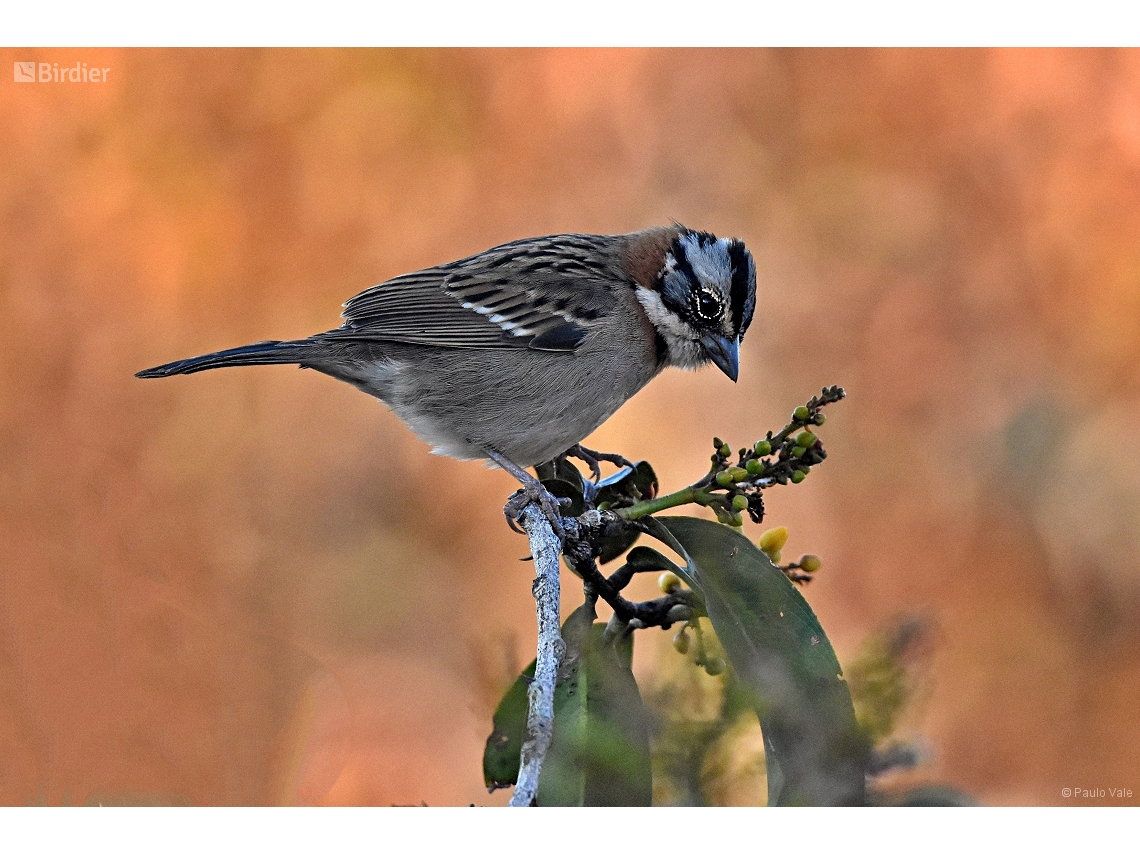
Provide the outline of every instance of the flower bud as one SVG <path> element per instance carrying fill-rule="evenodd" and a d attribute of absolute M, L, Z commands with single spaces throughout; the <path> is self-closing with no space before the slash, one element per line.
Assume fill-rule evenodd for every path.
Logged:
<path fill-rule="evenodd" d="M 720 657 L 715 657 L 704 662 L 705 671 L 711 676 L 717 676 L 724 672 L 726 668 L 726 663 L 724 659 Z"/>
<path fill-rule="evenodd" d="M 823 425 L 826 419 L 825 414 L 820 412 L 815 415 L 813 420 L 816 425 Z"/>
<path fill-rule="evenodd" d="M 818 439 L 816 435 L 807 430 L 803 430 L 796 438 L 796 445 L 801 447 L 808 448 L 814 446 Z"/>
<path fill-rule="evenodd" d="M 797 470 L 792 473 L 790 480 L 793 484 L 797 484 L 802 482 L 806 478 L 804 470 Z"/>
<path fill-rule="evenodd" d="M 746 480 L 748 476 L 747 470 L 738 466 L 734 466 L 729 468 L 727 471 L 731 476 L 733 482 L 740 482 Z"/>
<path fill-rule="evenodd" d="M 804 406 L 799 406 L 794 411 L 793 416 L 796 421 L 806 422 L 811 417 L 811 413 L 808 407 Z"/>
<path fill-rule="evenodd" d="M 721 445 L 719 451 L 722 456 L 726 458 L 731 457 L 731 449 L 727 443 Z"/>
<path fill-rule="evenodd" d="M 766 456 L 772 452 L 772 448 L 771 443 L 767 440 L 759 440 L 754 447 L 754 453 L 758 456 Z"/>
<path fill-rule="evenodd" d="M 791 456 L 798 458 L 803 457 L 806 452 L 807 452 L 807 448 L 799 445 L 795 445 L 791 451 Z"/>
<path fill-rule="evenodd" d="M 758 460 L 754 458 L 748 460 L 745 466 L 747 473 L 751 476 L 759 475 L 763 469 L 763 464 Z"/>
<path fill-rule="evenodd" d="M 659 576 L 658 581 L 658 586 L 663 593 L 670 594 L 677 590 L 681 587 L 682 583 L 679 577 L 670 571 L 666 571 Z"/>
<path fill-rule="evenodd" d="M 732 504 L 733 508 L 739 511 L 743 511 L 747 509 L 749 504 L 747 496 L 738 494 L 733 497 Z"/>
<path fill-rule="evenodd" d="M 812 554 L 806 554 L 801 556 L 798 562 L 800 569 L 807 573 L 813 573 L 819 570 L 822 562 L 819 556 Z"/>
<path fill-rule="evenodd" d="M 725 470 L 718 473 L 715 478 L 717 484 L 723 487 L 730 486 L 733 482 L 733 478 L 731 473 L 729 470 Z"/>

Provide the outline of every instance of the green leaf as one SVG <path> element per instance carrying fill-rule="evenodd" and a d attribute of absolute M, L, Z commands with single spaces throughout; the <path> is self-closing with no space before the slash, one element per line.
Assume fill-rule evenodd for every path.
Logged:
<path fill-rule="evenodd" d="M 540 464 L 535 468 L 539 480 L 548 491 L 557 498 L 570 498 L 571 508 L 562 510 L 565 515 L 576 516 L 582 514 L 586 508 L 584 497 L 585 487 L 581 473 L 573 464 L 563 459 L 556 462 Z"/>
<path fill-rule="evenodd" d="M 493 730 L 487 740 L 483 759 L 484 781 L 489 791 L 514 785 L 517 781 L 520 768 L 522 743 L 524 738 L 528 712 L 527 692 L 535 671 L 536 664 L 533 660 L 514 682 L 502 698 L 493 716 Z"/>
<path fill-rule="evenodd" d="M 619 557 L 631 546 L 636 542 L 640 535 L 640 531 L 631 528 L 627 528 L 619 534 L 601 537 L 599 561 L 603 564 L 607 563 Z"/>
<path fill-rule="evenodd" d="M 561 632 L 567 647 L 555 691 L 555 735 L 541 773 L 538 800 L 539 805 L 650 805 L 652 790 L 649 742 L 652 719 L 642 700 L 631 670 L 633 641 L 631 633 L 622 638 L 605 636 L 605 624 L 595 623 L 593 605 L 582 605 L 563 621 Z M 506 692 L 494 714 L 492 731 L 484 751 L 484 779 L 489 791 L 516 784 L 528 715 L 527 692 L 536 667 L 533 660 Z"/>
<path fill-rule="evenodd" d="M 656 495 L 658 483 L 654 470 L 648 462 L 642 461 L 633 465 L 632 469 L 627 467 L 600 481 L 596 486 L 598 503 L 607 502 L 612 506 L 616 504 L 631 504 L 644 498 L 650 498 Z"/>
<path fill-rule="evenodd" d="M 648 462 L 642 461 L 635 464 L 632 469 L 625 468 L 598 483 L 595 501 L 596 506 L 606 503 L 609 507 L 614 508 L 629 506 L 644 498 L 650 498 L 656 495 L 658 488 L 658 482 L 654 471 Z M 628 529 L 619 535 L 604 537 L 600 541 L 601 553 L 598 560 L 604 564 L 618 557 L 634 544 L 641 533 L 634 529 Z"/>
<path fill-rule="evenodd" d="M 563 458 L 556 461 L 540 464 L 535 467 L 536 473 L 540 481 L 544 482 L 555 479 L 564 481 L 574 486 L 580 495 L 584 490 L 583 478 L 577 467 L 567 459 Z"/>
<path fill-rule="evenodd" d="M 677 571 L 677 566 L 661 553 L 649 547 L 640 546 L 632 549 L 627 557 L 627 563 L 633 567 L 639 572 Z"/>
<path fill-rule="evenodd" d="M 746 538 L 724 525 L 689 517 L 644 518 L 650 532 L 684 558 L 687 567 L 675 570 L 704 598 L 708 615 L 740 681 L 752 692 L 765 743 L 770 805 L 825 805 L 864 804 L 867 740 L 856 722 L 851 697 L 834 652 L 813 611 L 786 575 Z"/>
<path fill-rule="evenodd" d="M 484 755 L 484 779 L 489 791 L 517 784 L 521 763 L 521 752 L 529 716 L 528 693 L 536 668 L 536 660 L 532 660 L 503 696 L 493 716 L 493 730 L 486 743 Z M 565 671 L 566 661 L 576 661 L 583 642 L 596 615 L 593 604 L 583 604 L 567 617 L 559 631 L 566 645 L 565 661 L 559 672 Z M 555 711 L 557 716 L 559 684 L 556 682 Z M 560 672 L 559 682 L 564 680 Z"/>
<path fill-rule="evenodd" d="M 543 766 L 537 798 L 539 806 L 648 806 L 653 798 L 649 738 L 652 718 L 644 705 L 631 670 L 633 642 L 632 632 L 621 638 L 607 637 L 602 622 L 589 626 L 575 660 L 564 665 L 565 675 L 556 688 L 554 741 Z"/>

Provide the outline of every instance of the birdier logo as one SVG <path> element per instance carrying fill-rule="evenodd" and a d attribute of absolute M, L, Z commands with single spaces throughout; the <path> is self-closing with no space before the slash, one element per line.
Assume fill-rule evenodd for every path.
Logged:
<path fill-rule="evenodd" d="M 87 62 L 77 62 L 73 65 L 65 65 L 61 67 L 59 63 L 39 62 L 18 62 L 13 66 L 14 82 L 95 83 L 106 82 L 111 69 L 107 67 L 88 67 Z"/>

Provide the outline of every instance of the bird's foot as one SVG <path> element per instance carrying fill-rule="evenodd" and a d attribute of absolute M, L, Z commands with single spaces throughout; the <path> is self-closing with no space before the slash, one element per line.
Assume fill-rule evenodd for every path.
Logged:
<path fill-rule="evenodd" d="M 527 534 L 516 525 L 524 508 L 531 503 L 538 505 L 550 523 L 555 534 L 561 540 L 565 540 L 565 530 L 563 526 L 561 508 L 571 506 L 571 499 L 558 499 L 547 490 L 539 480 L 523 469 L 493 450 L 487 449 L 488 457 L 502 468 L 511 474 L 521 483 L 522 487 L 512 495 L 504 507 L 504 512 L 509 526 L 518 533 Z"/>
<path fill-rule="evenodd" d="M 622 455 L 618 454 L 594 451 L 586 448 L 579 444 L 575 444 L 564 453 L 563 457 L 575 457 L 583 461 L 589 466 L 595 483 L 601 480 L 601 472 L 599 463 L 602 461 L 609 462 L 619 467 L 633 468 L 634 464 Z"/>
<path fill-rule="evenodd" d="M 510 527 L 520 534 L 528 534 L 516 525 L 524 509 L 531 504 L 538 505 L 549 522 L 556 536 L 561 540 L 565 540 L 565 530 L 562 524 L 562 508 L 569 508 L 572 500 L 565 498 L 560 500 L 547 491 L 536 478 L 529 482 L 524 482 L 523 486 L 512 495 L 504 507 L 504 514 Z"/>

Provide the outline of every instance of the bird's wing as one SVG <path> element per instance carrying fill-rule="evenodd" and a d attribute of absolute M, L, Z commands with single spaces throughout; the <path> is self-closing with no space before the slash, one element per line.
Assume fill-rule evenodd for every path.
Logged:
<path fill-rule="evenodd" d="M 572 351 L 579 345 L 592 325 L 616 304 L 615 290 L 627 278 L 619 265 L 613 237 L 583 235 L 560 235 L 515 241 L 462 260 L 397 277 L 361 292 L 344 305 L 344 326 L 329 335 L 341 338 L 403 342 L 441 347 L 528 347 L 536 349 Z"/>

